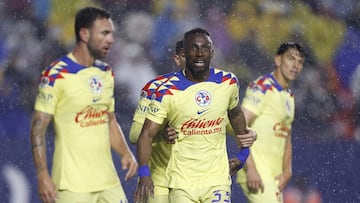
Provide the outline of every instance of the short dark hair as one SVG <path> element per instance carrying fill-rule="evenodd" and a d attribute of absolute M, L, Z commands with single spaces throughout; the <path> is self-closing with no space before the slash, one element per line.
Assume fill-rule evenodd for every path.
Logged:
<path fill-rule="evenodd" d="M 210 37 L 210 34 L 206 29 L 202 28 L 196 28 L 192 29 L 188 31 L 184 34 L 184 39 L 188 37 L 188 36 L 196 33 L 203 34 L 204 34 Z"/>
<path fill-rule="evenodd" d="M 178 55 L 182 52 L 184 47 L 183 42 L 184 44 L 183 40 L 184 41 L 182 38 L 180 41 L 179 39 L 176 43 L 175 50 L 175 54 Z"/>
<path fill-rule="evenodd" d="M 94 21 L 98 18 L 104 18 L 109 19 L 111 16 L 111 14 L 107 11 L 101 8 L 93 7 L 85 7 L 77 12 L 75 20 L 75 30 L 76 42 L 79 42 L 80 40 L 80 35 L 79 33 L 81 28 L 91 28 L 93 24 Z"/>
<path fill-rule="evenodd" d="M 277 55 L 282 55 L 290 49 L 296 49 L 299 53 L 301 57 L 305 57 L 305 51 L 299 43 L 290 41 L 289 41 L 282 43 L 279 47 L 277 51 Z"/>

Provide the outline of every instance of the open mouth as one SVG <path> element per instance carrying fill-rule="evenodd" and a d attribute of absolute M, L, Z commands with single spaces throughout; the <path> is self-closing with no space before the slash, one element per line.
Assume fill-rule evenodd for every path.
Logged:
<path fill-rule="evenodd" d="M 199 67 L 203 67 L 205 64 L 206 63 L 202 60 L 198 60 L 200 61 L 195 61 L 194 64 Z"/>

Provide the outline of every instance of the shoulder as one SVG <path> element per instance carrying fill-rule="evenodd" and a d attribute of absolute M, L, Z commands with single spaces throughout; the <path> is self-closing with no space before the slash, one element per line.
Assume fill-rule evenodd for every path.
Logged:
<path fill-rule="evenodd" d="M 275 90 L 273 89 L 278 89 L 277 81 L 274 78 L 271 74 L 266 74 L 260 76 L 249 84 L 248 88 L 254 92 L 260 92 L 264 93 Z"/>
<path fill-rule="evenodd" d="M 141 98 L 144 98 L 151 99 L 152 95 L 158 88 L 160 86 L 165 83 L 169 80 L 175 75 L 175 72 L 170 72 L 172 73 L 168 73 L 161 75 L 160 75 L 149 81 L 144 85 L 142 89 L 140 94 Z"/>
<path fill-rule="evenodd" d="M 211 80 L 217 83 L 221 83 L 228 82 L 230 86 L 231 85 L 234 84 L 239 84 L 239 83 L 238 79 L 234 73 L 220 69 L 212 67 L 210 70 L 210 80 Z"/>
<path fill-rule="evenodd" d="M 194 84 L 194 83 L 186 79 L 182 72 L 183 71 L 178 71 L 171 74 L 166 77 L 157 87 L 153 94 L 151 99 L 157 100 L 158 101 L 162 101 L 163 97 L 165 96 L 169 96 L 174 95 L 174 92 L 183 91 L 187 89 L 189 87 Z"/>
<path fill-rule="evenodd" d="M 110 65 L 100 60 L 95 60 L 94 64 L 93 66 L 100 69 L 100 70 L 105 71 L 113 72 L 112 68 L 109 66 Z"/>
<path fill-rule="evenodd" d="M 59 58 L 54 61 L 42 71 L 40 81 L 40 86 L 46 85 L 53 86 L 55 82 L 59 79 L 63 79 L 64 78 L 64 74 L 67 73 L 75 72 L 74 69 L 78 69 L 81 67 L 76 66 L 72 66 L 70 65 L 74 63 L 67 55 L 60 58 Z"/>

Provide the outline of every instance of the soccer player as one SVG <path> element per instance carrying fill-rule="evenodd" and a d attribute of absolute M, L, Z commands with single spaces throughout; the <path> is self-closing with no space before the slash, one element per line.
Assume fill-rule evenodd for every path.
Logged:
<path fill-rule="evenodd" d="M 37 174 L 39 195 L 42 202 L 46 203 L 105 202 L 128 202 L 122 187 L 112 159 L 111 148 L 121 156 L 122 169 L 128 169 L 125 177 L 125 181 L 136 174 L 138 164 L 134 156 L 128 147 L 121 128 L 116 119 L 114 111 L 114 81 L 112 69 L 105 63 L 100 61 L 106 57 L 114 41 L 113 35 L 114 26 L 109 13 L 103 9 L 92 7 L 87 7 L 77 11 L 75 23 L 76 44 L 72 52 L 55 61 L 43 71 L 35 104 L 30 135 L 31 139 L 32 151 Z M 47 169 L 46 148 L 46 141 L 45 137 L 47 128 L 52 119 L 54 123 L 55 133 L 55 145 L 51 177 Z"/>
<path fill-rule="evenodd" d="M 165 173 L 169 158 L 170 144 L 165 142 L 163 133 L 167 134 L 167 130 L 165 122 L 161 127 L 157 134 L 156 134 L 152 144 L 152 153 L 149 164 L 152 177 L 154 185 L 154 192 L 153 197 L 149 197 L 147 201 L 149 203 L 168 203 L 168 195 L 169 191 L 165 183 Z M 139 135 L 141 131 L 149 106 L 151 99 L 152 94 L 154 93 L 158 86 L 167 81 L 168 78 L 170 77 L 175 73 L 170 73 L 159 76 L 150 81 L 142 88 L 141 93 L 141 97 L 138 103 L 135 113 L 133 117 L 133 121 L 130 129 L 129 138 L 132 143 L 136 143 Z M 173 58 L 177 66 L 183 69 L 185 66 L 185 58 L 183 54 L 183 39 L 176 42 L 175 54 Z M 175 135 L 173 128 L 168 128 L 170 135 Z"/>
<path fill-rule="evenodd" d="M 245 166 L 245 170 L 239 171 L 237 175 L 237 183 L 239 183 L 248 201 L 254 203 L 283 202 L 283 198 L 282 191 L 290 179 L 292 174 L 292 164 L 291 124 L 294 118 L 294 98 L 292 93 L 289 88 L 291 82 L 296 79 L 302 70 L 305 58 L 305 54 L 303 49 L 298 43 L 292 42 L 285 42 L 280 45 L 274 60 L 276 66 L 274 71 L 268 74 L 261 76 L 249 84 L 244 98 L 242 104 L 242 108 L 247 122 L 258 134 L 258 139 L 251 148 L 251 152 Z"/>
<path fill-rule="evenodd" d="M 227 115 L 236 135 L 240 136 L 247 133 L 245 119 L 239 104 L 239 93 L 238 80 L 234 74 L 209 66 L 214 52 L 212 41 L 208 32 L 201 28 L 196 28 L 184 33 L 184 50 L 186 62 L 186 68 L 176 73 L 169 79 L 157 88 L 150 105 L 137 145 L 138 158 L 140 166 L 138 171 L 140 178 L 135 195 L 135 202 L 142 202 L 146 200 L 148 195 L 153 193 L 153 183 L 148 165 L 152 151 L 152 144 L 154 137 L 164 122 L 168 122 L 170 126 L 174 127 L 178 135 L 176 142 L 171 145 L 169 162 L 165 174 L 166 187 L 170 188 L 169 197 L 169 202 L 174 203 L 201 202 L 230 202 L 231 195 L 228 157 L 226 147 L 226 119 Z M 239 165 L 245 163 L 249 151 L 248 146 L 241 149 L 237 156 Z"/>

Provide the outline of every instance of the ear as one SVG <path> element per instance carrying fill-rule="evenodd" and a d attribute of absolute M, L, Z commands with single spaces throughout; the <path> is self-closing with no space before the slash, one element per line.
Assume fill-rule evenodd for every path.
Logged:
<path fill-rule="evenodd" d="M 213 58 L 214 54 L 214 49 L 211 49 L 211 58 Z"/>
<path fill-rule="evenodd" d="M 174 55 L 173 58 L 174 61 L 177 66 L 180 66 L 180 56 L 178 55 Z"/>
<path fill-rule="evenodd" d="M 80 31 L 80 35 L 81 41 L 83 41 L 87 43 L 89 41 L 90 35 L 89 29 L 83 28 L 81 28 Z"/>
<path fill-rule="evenodd" d="M 281 62 L 281 56 L 280 55 L 276 55 L 274 58 L 274 60 L 276 67 L 280 66 Z"/>

